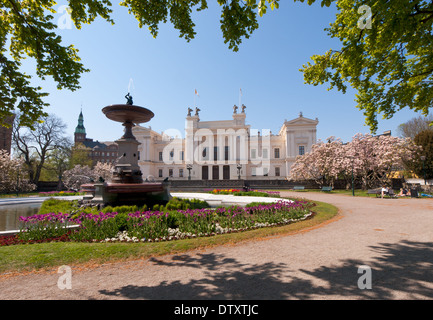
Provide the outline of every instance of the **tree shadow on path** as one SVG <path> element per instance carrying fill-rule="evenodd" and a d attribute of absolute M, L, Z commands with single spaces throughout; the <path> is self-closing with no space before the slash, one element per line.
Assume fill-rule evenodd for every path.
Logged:
<path fill-rule="evenodd" d="M 126 285 L 112 291 L 100 290 L 100 294 L 123 299 L 168 299 L 172 300 L 223 299 L 255 299 L 259 300 L 302 299 L 325 299 L 329 298 L 350 299 L 425 299 L 433 299 L 433 242 L 420 242 L 402 241 L 395 244 L 384 243 L 373 247 L 374 257 L 368 262 L 352 259 L 337 261 L 331 266 L 322 266 L 313 270 L 300 269 L 296 270 L 291 269 L 290 262 L 284 263 L 271 262 L 251 264 L 245 264 L 233 258 L 214 253 L 193 255 L 186 254 L 173 257 L 171 261 L 166 261 L 153 258 L 151 262 L 169 268 L 192 268 L 190 273 L 199 270 L 205 275 L 198 279 L 163 281 L 155 286 Z M 358 279 L 363 275 L 357 272 L 360 265 L 368 265 L 372 270 L 372 290 L 361 290 L 358 286 Z"/>

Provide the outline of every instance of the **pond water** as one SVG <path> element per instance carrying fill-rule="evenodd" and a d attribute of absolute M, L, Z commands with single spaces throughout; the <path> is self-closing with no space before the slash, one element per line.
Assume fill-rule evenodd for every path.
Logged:
<path fill-rule="evenodd" d="M 19 230 L 20 225 L 19 221 L 19 217 L 22 216 L 27 217 L 38 213 L 39 209 L 44 201 L 48 199 L 47 197 L 30 197 L 26 198 L 6 199 L 0 199 L 0 232 L 4 231 Z M 82 196 L 55 196 L 51 198 L 62 200 L 75 200 L 82 199 Z"/>
<path fill-rule="evenodd" d="M 4 205 L 0 206 L 0 232 L 2 231 L 19 230 L 20 225 L 19 222 L 19 217 L 22 216 L 27 217 L 36 214 L 41 206 L 41 203 L 27 203 L 25 204 L 18 204 Z"/>

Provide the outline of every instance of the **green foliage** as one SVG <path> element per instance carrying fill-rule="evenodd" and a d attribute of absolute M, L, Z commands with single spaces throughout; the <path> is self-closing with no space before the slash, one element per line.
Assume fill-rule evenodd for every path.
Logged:
<path fill-rule="evenodd" d="M 421 155 L 426 157 L 424 161 L 419 158 L 415 163 L 414 170 L 416 174 L 420 177 L 424 177 L 424 172 L 427 180 L 433 178 L 433 130 L 424 130 L 417 134 L 414 139 L 414 143 L 422 147 Z"/>
<path fill-rule="evenodd" d="M 356 97 L 357 108 L 363 111 L 368 126 L 374 134 L 377 129 L 377 118 L 380 113 L 384 119 L 390 119 L 397 111 L 407 107 L 413 110 L 427 115 L 433 103 L 433 36 L 432 32 L 433 16 L 433 1 L 407 0 L 393 1 L 370 0 L 321 0 L 322 6 L 335 2 L 338 12 L 336 19 L 326 30 L 331 38 L 338 38 L 341 42 L 341 48 L 332 49 L 321 55 L 315 55 L 311 57 L 312 62 L 305 64 L 301 70 L 304 74 L 305 83 L 316 85 L 328 83 L 330 89 L 335 88 L 345 93 L 349 84 L 357 91 Z M 317 1 L 307 0 L 310 5 Z M 305 0 L 294 0 L 302 2 Z"/>
<path fill-rule="evenodd" d="M 42 203 L 41 207 L 38 212 L 38 214 L 57 213 L 73 213 L 71 214 L 80 213 L 100 213 L 98 212 L 106 213 L 113 212 L 124 213 L 126 214 L 131 212 L 142 211 L 147 211 L 147 206 L 145 205 L 141 207 L 123 205 L 125 206 L 115 206 L 117 207 L 107 206 L 100 210 L 96 207 L 88 207 L 80 208 L 77 200 L 64 200 L 49 198 Z"/>
<path fill-rule="evenodd" d="M 193 209 L 197 209 L 210 208 L 209 204 L 205 201 L 204 201 L 197 199 L 182 199 L 175 197 L 174 197 L 166 204 L 165 208 L 168 210 L 180 210 Z"/>
<path fill-rule="evenodd" d="M 81 73 L 89 71 L 79 62 L 78 51 L 73 45 L 65 46 L 61 44 L 62 38 L 52 31 L 58 27 L 53 22 L 54 16 L 47 14 L 47 10 L 54 14 L 53 6 L 57 3 L 51 0 L 31 1 L 20 1 L 12 0 L 0 2 L 0 66 L 2 70 L 0 81 L 0 93 L 2 100 L 0 107 L 1 115 L 0 119 L 4 119 L 3 115 L 11 115 L 17 103 L 19 109 L 22 114 L 21 124 L 30 126 L 42 116 L 46 116 L 42 109 L 48 105 L 42 100 L 48 94 L 41 92 L 42 87 L 31 87 L 30 82 L 30 76 L 20 72 L 21 60 L 27 56 L 35 59 L 37 76 L 43 80 L 49 75 L 57 84 L 58 89 L 66 88 L 73 91 L 79 88 L 79 80 Z M 10 42 L 9 56 L 6 52 L 6 42 Z M 84 8 L 89 1 L 85 1 L 80 6 Z M 79 1 L 69 1 L 73 3 Z M 12 60 L 7 57 L 11 56 Z"/>
<path fill-rule="evenodd" d="M 71 169 L 75 166 L 78 165 L 92 167 L 93 163 L 93 160 L 88 156 L 89 152 L 89 150 L 82 143 L 78 143 L 71 147 L 71 155 L 69 163 L 69 169 Z"/>
<path fill-rule="evenodd" d="M 38 214 L 56 213 L 70 213 L 76 211 L 78 207 L 78 201 L 76 200 L 68 201 L 70 200 L 60 200 L 52 198 L 49 198 L 43 202 L 38 212 Z"/>
<path fill-rule="evenodd" d="M 110 212 L 127 213 L 135 212 L 139 210 L 137 205 L 123 205 L 122 206 L 110 207 L 112 206 L 107 206 L 102 209 L 101 212 L 106 213 Z"/>
<path fill-rule="evenodd" d="M 244 207 L 255 207 L 261 205 L 267 205 L 270 203 L 264 202 L 252 202 L 248 204 Z"/>
<path fill-rule="evenodd" d="M 238 196 L 248 196 L 265 197 L 270 197 L 270 195 L 269 194 L 265 192 L 253 191 L 243 191 L 241 192 L 234 192 L 233 195 Z"/>
<path fill-rule="evenodd" d="M 53 31 L 57 28 L 54 18 L 56 2 L 52 0 L 28 1 L 9 0 L 0 2 L 0 68 L 2 72 L 0 78 L 0 96 L 2 97 L 0 107 L 0 125 L 8 125 L 2 121 L 7 117 L 11 116 L 16 108 L 22 113 L 21 124 L 30 127 L 47 113 L 42 110 L 49 105 L 43 100 L 48 94 L 42 91 L 41 87 L 33 87 L 30 83 L 31 77 L 20 71 L 21 61 L 27 57 L 35 58 L 37 76 L 43 80 L 50 76 L 57 84 L 57 88 L 74 91 L 80 88 L 79 81 L 82 74 L 91 71 L 83 66 L 78 55 L 78 50 L 72 45 L 64 45 L 60 36 Z M 189 41 L 195 37 L 195 25 L 192 19 L 193 10 L 199 12 L 208 8 L 207 0 L 195 0 L 185 1 L 171 0 L 157 1 L 123 0 L 120 5 L 126 7 L 129 13 L 137 19 L 140 27 L 148 27 L 152 36 L 157 37 L 160 23 L 166 23 L 169 19 L 181 38 Z M 261 16 L 266 12 L 268 3 L 271 9 L 278 8 L 279 0 L 217 0 L 222 10 L 220 22 L 224 40 L 233 51 L 238 51 L 243 38 L 247 39 L 258 28 L 257 13 Z M 112 3 L 108 0 L 68 0 L 69 13 L 77 29 L 81 29 L 82 24 L 91 24 L 98 16 L 114 25 L 114 20 L 110 17 Z M 10 43 L 9 51 L 5 48 Z"/>
<path fill-rule="evenodd" d="M 161 205 L 157 204 L 155 204 L 152 209 L 154 211 L 160 211 Z"/>

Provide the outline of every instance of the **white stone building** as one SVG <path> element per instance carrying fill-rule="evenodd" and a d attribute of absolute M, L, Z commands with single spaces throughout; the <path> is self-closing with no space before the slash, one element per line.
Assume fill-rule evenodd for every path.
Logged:
<path fill-rule="evenodd" d="M 232 120 L 201 121 L 199 115 L 200 110 L 196 108 L 195 116 L 191 114 L 193 110 L 189 108 L 184 133 L 168 130 L 162 134 L 154 131 L 149 127 L 135 126 L 132 132 L 140 143 L 139 150 L 139 164 L 144 178 L 151 176 L 158 180 L 168 178 L 172 180 L 235 180 L 239 179 L 284 180 L 288 178 L 291 166 L 294 162 L 297 156 L 309 151 L 312 145 L 316 143 L 316 130 L 318 119 L 313 120 L 303 117 L 302 112 L 296 120 L 284 121 L 277 135 L 267 130 L 258 131 L 246 123 L 245 106 L 242 106 L 242 111 L 238 113 L 237 106 L 233 106 Z"/>

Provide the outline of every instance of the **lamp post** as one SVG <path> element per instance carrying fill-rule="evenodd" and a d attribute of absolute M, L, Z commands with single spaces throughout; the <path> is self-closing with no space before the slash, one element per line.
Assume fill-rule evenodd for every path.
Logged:
<path fill-rule="evenodd" d="M 240 174 L 242 167 L 242 165 L 241 164 L 237 164 L 238 176 L 238 180 L 240 180 Z"/>
<path fill-rule="evenodd" d="M 189 164 L 187 166 L 188 173 L 189 172 L 188 176 L 188 180 L 191 180 L 191 172 L 192 166 L 193 165 Z"/>
<path fill-rule="evenodd" d="M 424 185 L 426 185 L 426 177 L 425 166 L 425 162 L 426 156 L 422 155 L 424 156 L 421 156 L 420 158 L 423 163 L 423 171 Z"/>

